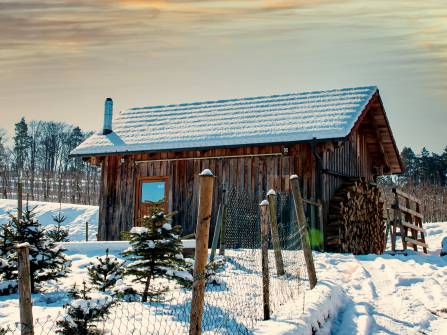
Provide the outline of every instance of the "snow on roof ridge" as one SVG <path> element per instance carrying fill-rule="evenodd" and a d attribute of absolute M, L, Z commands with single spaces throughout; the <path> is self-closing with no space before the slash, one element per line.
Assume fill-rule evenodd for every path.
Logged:
<path fill-rule="evenodd" d="M 123 111 L 114 121 L 114 131 L 109 134 L 95 133 L 71 152 L 73 156 L 82 156 L 151 151 L 178 150 L 187 150 L 202 148 L 296 142 L 318 139 L 343 138 L 347 136 L 370 100 L 378 90 L 376 86 L 361 87 L 256 97 L 185 104 L 155 106 L 145 109 L 134 108 Z"/>
<path fill-rule="evenodd" d="M 180 106 L 184 107 L 189 106 L 200 105 L 204 105 L 218 103 L 225 103 L 235 101 L 248 101 L 261 99 L 272 98 L 284 97 L 298 95 L 323 94 L 333 92 L 339 92 L 359 90 L 363 89 L 367 90 L 378 89 L 377 85 L 372 85 L 368 86 L 364 86 L 343 88 L 335 89 L 311 91 L 293 92 L 281 94 L 265 95 L 249 97 L 232 98 L 215 100 L 197 101 L 193 102 L 181 103 L 165 104 L 150 106 L 134 107 L 124 110 L 133 110 L 150 109 L 154 109 Z"/>

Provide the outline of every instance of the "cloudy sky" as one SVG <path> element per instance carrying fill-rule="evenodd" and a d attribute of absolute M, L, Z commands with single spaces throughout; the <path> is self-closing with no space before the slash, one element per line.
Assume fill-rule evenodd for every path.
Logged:
<path fill-rule="evenodd" d="M 154 104 L 184 102 L 367 85 L 378 85 L 399 147 L 410 145 L 418 150 L 425 144 L 431 151 L 440 151 L 447 143 L 447 2 L 443 0 L 377 0 L 373 1 L 353 0 L 240 1 L 184 0 L 159 1 L 127 0 L 0 0 L 0 127 L 12 131 L 13 125 L 23 115 L 27 120 L 38 119 L 64 121 L 91 130 L 101 128 L 104 98 L 109 96 L 113 98 L 117 109 Z"/>

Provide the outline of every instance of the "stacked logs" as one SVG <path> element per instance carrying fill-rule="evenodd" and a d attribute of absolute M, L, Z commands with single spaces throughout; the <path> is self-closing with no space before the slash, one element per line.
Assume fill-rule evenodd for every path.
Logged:
<path fill-rule="evenodd" d="M 363 178 L 362 179 L 344 184 L 336 193 L 330 202 L 329 215 L 329 223 L 327 227 L 327 246 L 330 251 L 341 252 L 347 252 L 355 254 L 383 253 L 385 248 L 385 225 L 383 215 L 383 202 L 381 199 L 381 192 L 375 184 L 369 183 Z"/>

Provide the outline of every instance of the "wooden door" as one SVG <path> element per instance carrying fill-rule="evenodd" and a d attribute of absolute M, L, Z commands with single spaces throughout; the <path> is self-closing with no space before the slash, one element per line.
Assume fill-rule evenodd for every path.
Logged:
<path fill-rule="evenodd" d="M 165 176 L 157 176 L 155 177 L 142 177 L 138 178 L 138 182 L 136 184 L 137 189 L 136 192 L 136 210 L 135 225 L 140 227 L 142 218 L 146 215 L 149 215 L 151 207 L 157 207 L 162 208 L 166 213 L 168 210 L 169 177 Z"/>

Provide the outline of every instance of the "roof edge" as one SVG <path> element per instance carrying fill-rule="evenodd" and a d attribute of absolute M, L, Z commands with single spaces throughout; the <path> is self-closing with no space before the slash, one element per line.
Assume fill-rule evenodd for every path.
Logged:
<path fill-rule="evenodd" d="M 69 156 L 71 158 L 76 158 L 97 157 L 102 156 L 125 155 L 131 155 L 145 153 L 173 152 L 195 151 L 200 150 L 220 149 L 229 148 L 237 148 L 255 146 L 268 146 L 279 145 L 296 144 L 316 142 L 317 143 L 321 143 L 333 141 L 342 141 L 347 139 L 347 135 L 342 137 L 324 138 L 315 138 L 303 140 L 293 141 L 284 141 L 264 143 L 257 143 L 226 145 L 219 146 L 197 147 L 192 147 L 169 149 L 146 150 L 130 151 L 104 152 L 102 153 L 80 154 L 74 154 L 70 153 Z"/>

